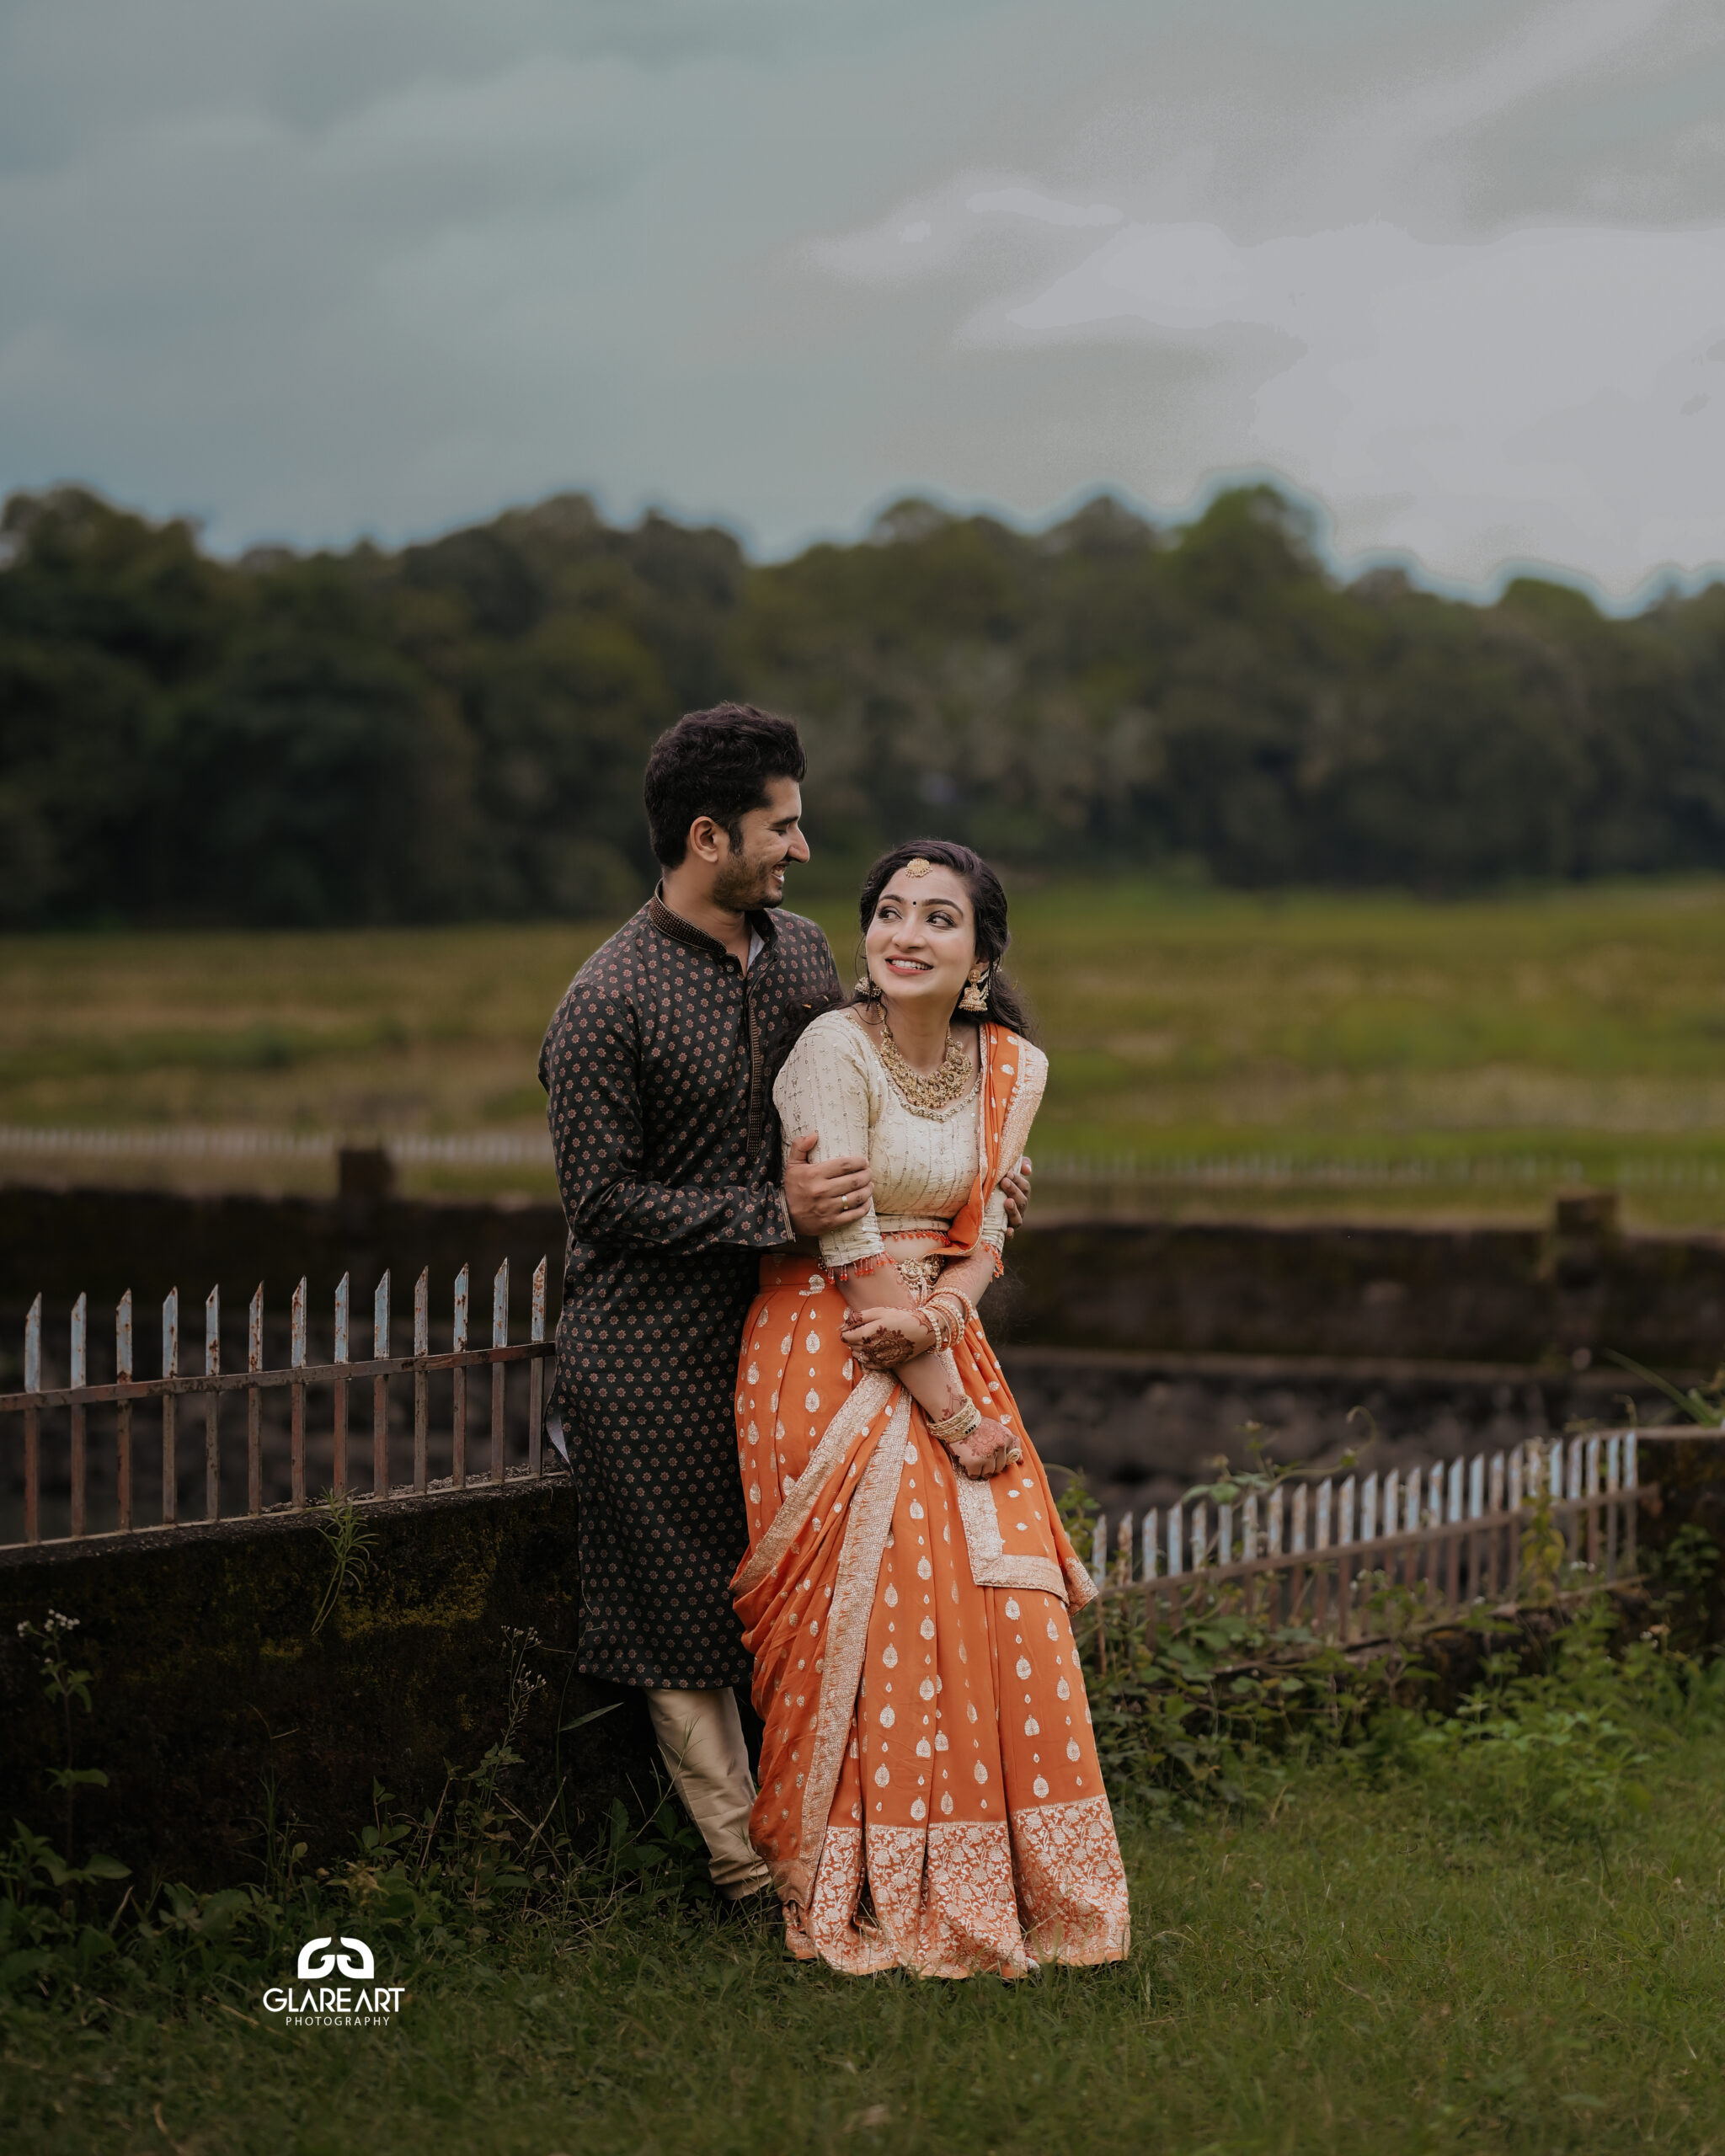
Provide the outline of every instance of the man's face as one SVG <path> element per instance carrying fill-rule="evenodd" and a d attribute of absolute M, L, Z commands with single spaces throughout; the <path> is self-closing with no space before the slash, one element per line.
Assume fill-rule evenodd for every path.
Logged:
<path fill-rule="evenodd" d="M 727 834 L 718 833 L 721 857 L 713 885 L 713 902 L 726 910 L 741 913 L 782 905 L 786 864 L 807 861 L 810 851 L 798 826 L 802 807 L 800 787 L 796 781 L 783 777 L 768 781 L 766 803 L 745 814 L 741 821 L 739 846 L 732 850 Z"/>

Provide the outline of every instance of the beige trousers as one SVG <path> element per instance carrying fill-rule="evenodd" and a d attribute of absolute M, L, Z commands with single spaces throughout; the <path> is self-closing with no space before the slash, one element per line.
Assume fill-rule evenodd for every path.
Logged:
<path fill-rule="evenodd" d="M 749 1840 L 749 1817 L 756 1792 L 734 1691 L 728 1688 L 713 1690 L 646 1689 L 645 1698 L 660 1751 L 679 1795 L 708 1848 L 710 1876 L 716 1888 L 729 1899 L 738 1899 L 768 1884 L 769 1875 Z"/>

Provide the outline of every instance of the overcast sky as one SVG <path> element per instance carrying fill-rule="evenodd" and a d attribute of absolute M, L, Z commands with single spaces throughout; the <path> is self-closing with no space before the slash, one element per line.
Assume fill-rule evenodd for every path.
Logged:
<path fill-rule="evenodd" d="M 1405 553 L 1434 578 L 1487 589 L 1509 564 L 1562 564 L 1620 597 L 1725 561 L 1725 11 L 1709 0 L 0 0 L 0 487 L 77 478 L 152 512 L 192 511 L 219 547 L 419 535 L 573 486 L 625 517 L 649 504 L 728 522 L 763 553 L 860 530 L 886 500 L 912 489 L 1039 520 L 1104 485 L 1162 515 L 1188 510 L 1229 474 L 1279 475 L 1323 505 L 1344 563 Z"/>

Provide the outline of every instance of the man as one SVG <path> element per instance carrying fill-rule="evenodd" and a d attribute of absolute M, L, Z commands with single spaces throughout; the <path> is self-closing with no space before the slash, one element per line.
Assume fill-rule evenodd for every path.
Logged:
<path fill-rule="evenodd" d="M 868 1202 L 868 1161 L 854 1156 L 811 1164 L 812 1134 L 781 1170 L 772 1082 L 804 1026 L 843 1000 L 839 977 L 820 929 L 782 908 L 787 865 L 809 858 L 799 826 L 804 756 L 794 725 L 748 706 L 726 705 L 686 717 L 656 744 L 645 776 L 646 816 L 663 874 L 657 893 L 579 971 L 552 1020 L 539 1062 L 569 1235 L 554 1390 L 577 1486 L 582 1598 L 576 1666 L 589 1675 L 643 1688 L 662 1756 L 708 1848 L 715 1886 L 738 1900 L 767 1881 L 747 1838 L 753 1786 L 733 1686 L 750 1676 L 729 1588 L 747 1542 L 732 1401 L 739 1347 L 762 1253 L 830 1230 Z"/>

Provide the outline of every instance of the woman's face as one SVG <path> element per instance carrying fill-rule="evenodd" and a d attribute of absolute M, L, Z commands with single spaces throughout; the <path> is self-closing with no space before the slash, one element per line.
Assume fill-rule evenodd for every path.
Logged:
<path fill-rule="evenodd" d="M 864 941 L 871 978 L 895 1004 L 951 1015 L 975 957 L 974 910 L 963 879 L 953 870 L 935 863 L 917 877 L 901 868 L 893 874 L 879 897 Z"/>

